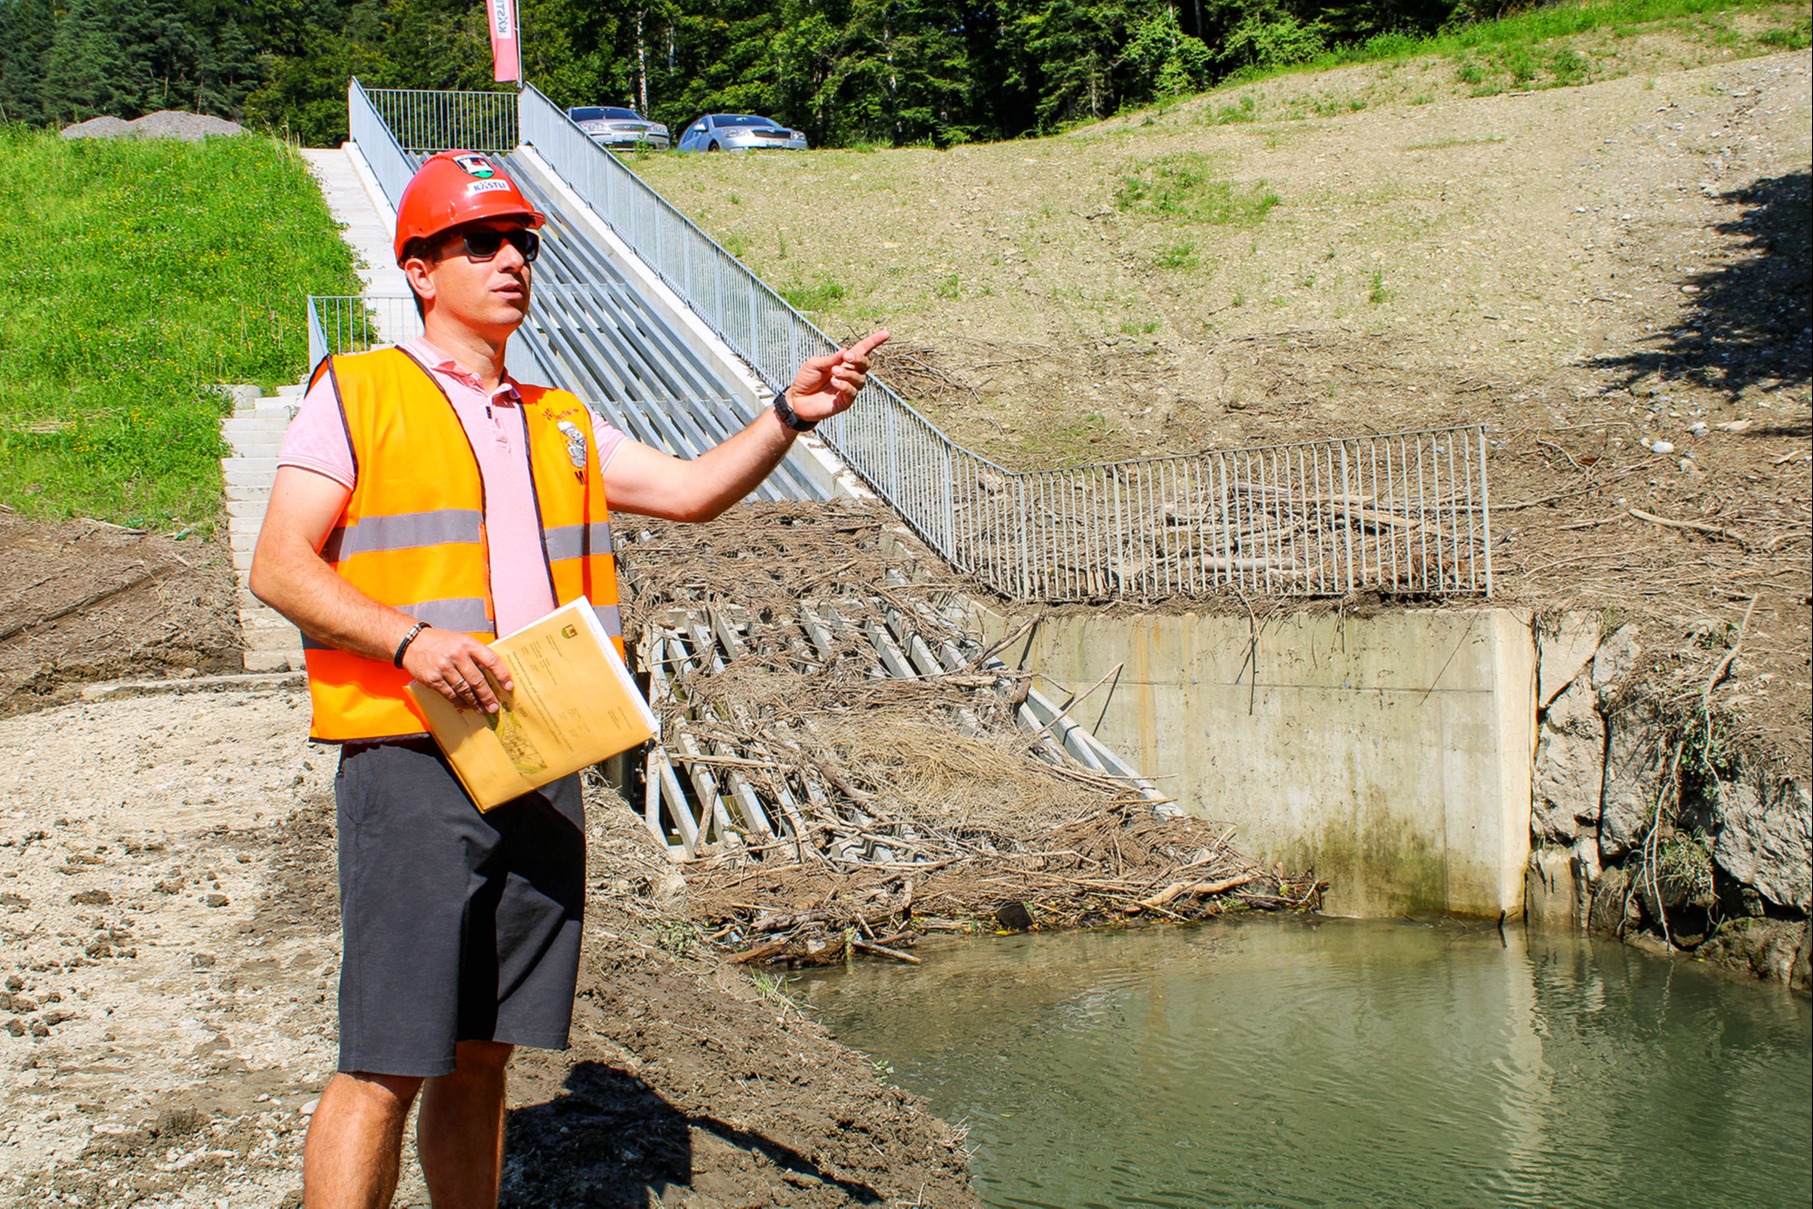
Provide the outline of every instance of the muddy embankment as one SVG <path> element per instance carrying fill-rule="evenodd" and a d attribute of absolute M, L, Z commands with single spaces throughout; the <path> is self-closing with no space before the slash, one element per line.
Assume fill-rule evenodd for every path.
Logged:
<path fill-rule="evenodd" d="M 1639 629 L 1634 623 L 1607 632 L 1600 614 L 1561 613 L 1539 621 L 1538 727 L 1532 819 L 1533 849 L 1526 881 L 1526 914 L 1535 925 L 1581 928 L 1695 956 L 1809 992 L 1810 908 L 1813 903 L 1813 814 L 1807 782 L 1764 744 L 1744 741 L 1731 714 L 1713 704 L 1713 691 L 1742 656 L 1743 630 L 1708 635 L 1725 650 L 1701 688 L 1665 692 L 1643 674 L 1647 666 Z"/>

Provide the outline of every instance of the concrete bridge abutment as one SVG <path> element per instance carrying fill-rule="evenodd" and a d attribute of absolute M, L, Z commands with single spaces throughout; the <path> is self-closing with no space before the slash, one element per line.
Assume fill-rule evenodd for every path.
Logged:
<path fill-rule="evenodd" d="M 1325 909 L 1341 915 L 1384 916 L 1430 912 L 1491 917 L 1521 914 L 1531 843 L 1532 759 L 1535 745 L 1537 648 L 1531 615 L 1515 609 L 1302 611 L 1266 617 L 1221 613 L 1096 611 L 1046 616 L 1000 657 L 1033 669 L 1070 695 L 1107 680 L 1074 707 L 1073 716 L 1137 765 L 1192 814 L 1235 825 L 1244 851 L 1295 870 L 1312 867 L 1331 884 Z M 1016 629 L 1020 620 L 979 608 L 981 627 L 993 641 Z"/>

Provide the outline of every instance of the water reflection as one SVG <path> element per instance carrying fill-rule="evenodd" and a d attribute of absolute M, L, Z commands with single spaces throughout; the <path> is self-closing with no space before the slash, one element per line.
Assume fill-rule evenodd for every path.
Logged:
<path fill-rule="evenodd" d="M 937 946 L 921 968 L 868 965 L 799 979 L 794 989 L 848 1044 L 893 1064 L 896 1082 L 927 1096 L 943 1117 L 969 1122 L 983 1198 L 998 1209 L 1419 1204 L 1429 1206 L 1806 1205 L 1813 1200 L 1813 1014 L 1803 999 L 1606 943 L 1448 925 L 1257 920 L 1196 928 L 1009 938 Z"/>

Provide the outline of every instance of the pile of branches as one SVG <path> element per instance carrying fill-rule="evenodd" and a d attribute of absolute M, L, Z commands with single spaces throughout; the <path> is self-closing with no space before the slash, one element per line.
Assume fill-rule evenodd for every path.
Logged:
<path fill-rule="evenodd" d="M 959 855 L 913 868 L 841 871 L 810 865 L 752 866 L 717 858 L 687 868 L 689 913 L 742 963 L 822 965 L 859 953 L 916 963 L 909 950 L 924 933 L 1088 927 L 1139 920 L 1194 921 L 1242 910 L 1315 910 L 1325 885 L 1311 873 L 1293 875 L 1252 862 L 1230 846 L 1231 832 L 1193 818 L 1165 817 L 1143 801 L 1122 801 L 1014 841 L 1001 837 L 940 837 Z"/>
<path fill-rule="evenodd" d="M 1231 847 L 1232 829 L 1188 817 L 1126 780 L 1081 765 L 1020 711 L 1031 677 L 993 661 L 953 620 L 954 585 L 879 506 L 753 506 L 699 529 L 649 524 L 624 553 L 632 628 L 643 628 L 660 663 L 652 695 L 670 751 L 683 740 L 689 767 L 709 769 L 727 811 L 753 800 L 773 826 L 765 832 L 733 824 L 685 866 L 689 915 L 741 961 L 824 964 L 858 953 L 913 961 L 907 950 L 925 932 L 1084 926 L 1142 918 L 1200 920 L 1233 909 L 1314 909 L 1323 886 L 1312 876 L 1259 866 Z M 931 570 L 903 583 L 902 561 Z"/>

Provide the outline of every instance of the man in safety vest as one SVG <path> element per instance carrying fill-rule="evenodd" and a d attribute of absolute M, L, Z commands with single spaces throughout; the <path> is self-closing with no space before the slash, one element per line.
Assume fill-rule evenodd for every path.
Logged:
<path fill-rule="evenodd" d="M 403 687 L 415 680 L 468 709 L 497 711 L 492 681 L 510 690 L 510 669 L 485 643 L 585 594 L 621 647 L 608 508 L 686 521 L 710 520 L 741 499 L 782 461 L 798 433 L 852 405 L 883 332 L 802 365 L 788 390 L 741 432 L 692 461 L 674 458 L 614 431 L 568 392 L 516 382 L 506 371 L 505 346 L 528 312 L 542 217 L 491 157 L 448 151 L 424 162 L 399 202 L 394 251 L 424 315 L 424 336 L 395 348 L 327 359 L 318 369 L 285 440 L 250 579 L 252 592 L 297 625 L 305 639 L 315 738 L 344 745 L 336 784 L 343 935 L 339 1066 L 313 1114 L 304 1153 L 305 1207 L 387 1206 L 396 1188 L 404 1121 L 419 1091 L 418 1152 L 436 1208 L 495 1205 L 502 1157 L 505 1069 L 514 1045 L 565 1048 L 577 976 L 585 864 L 580 786 L 573 776 L 481 815 L 450 772 Z"/>

